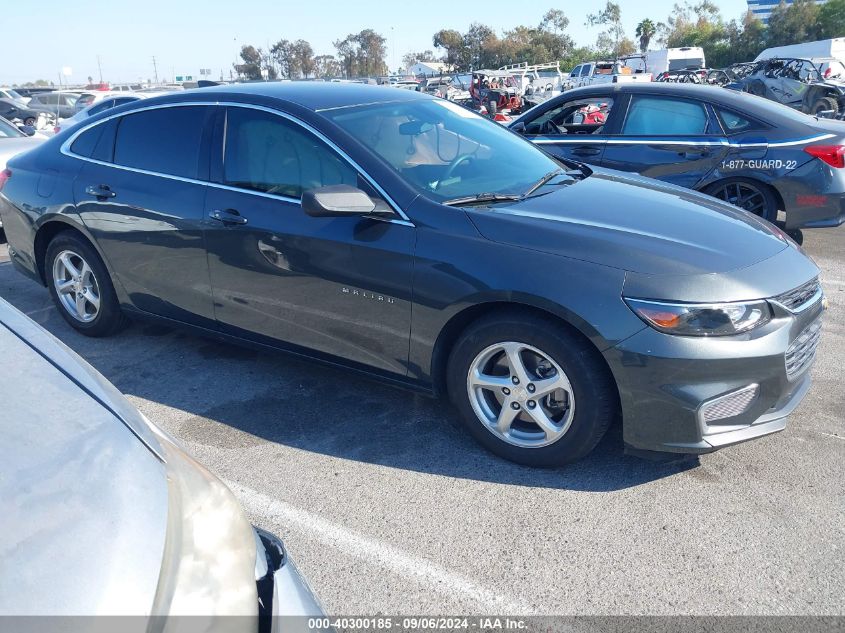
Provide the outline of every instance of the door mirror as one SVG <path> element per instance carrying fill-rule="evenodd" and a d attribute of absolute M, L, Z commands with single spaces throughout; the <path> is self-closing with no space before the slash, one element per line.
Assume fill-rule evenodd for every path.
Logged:
<path fill-rule="evenodd" d="M 518 121 L 509 127 L 512 131 L 522 135 L 526 135 L 526 124 L 522 121 Z"/>
<path fill-rule="evenodd" d="M 376 206 L 372 199 L 363 191 L 353 186 L 342 185 L 332 185 L 303 191 L 301 202 L 303 210 L 311 217 L 334 217 L 369 214 L 375 210 Z"/>

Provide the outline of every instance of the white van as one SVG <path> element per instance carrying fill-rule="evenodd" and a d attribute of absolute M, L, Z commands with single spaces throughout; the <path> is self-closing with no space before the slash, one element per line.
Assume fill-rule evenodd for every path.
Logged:
<path fill-rule="evenodd" d="M 631 69 L 634 74 L 649 73 L 655 78 L 668 71 L 676 71 L 688 69 L 698 69 L 705 68 L 705 56 L 702 47 L 680 47 L 648 51 L 644 54 L 627 56 L 620 58 L 620 62 Z"/>
<path fill-rule="evenodd" d="M 796 58 L 803 59 L 834 58 L 845 64 L 845 37 L 837 38 L 769 48 L 761 52 L 754 61 L 776 58 Z"/>

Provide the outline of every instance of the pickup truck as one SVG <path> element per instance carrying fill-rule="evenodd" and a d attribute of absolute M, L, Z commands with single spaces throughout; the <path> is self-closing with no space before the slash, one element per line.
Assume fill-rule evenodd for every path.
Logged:
<path fill-rule="evenodd" d="M 635 73 L 629 68 L 618 62 L 597 61 L 582 64 L 574 68 L 570 73 L 567 85 L 574 88 L 578 87 L 608 83 L 641 82 L 652 82 L 652 73 Z"/>

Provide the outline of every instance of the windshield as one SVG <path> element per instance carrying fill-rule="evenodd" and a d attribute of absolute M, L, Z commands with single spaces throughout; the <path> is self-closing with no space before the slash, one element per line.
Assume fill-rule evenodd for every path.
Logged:
<path fill-rule="evenodd" d="M 0 138 L 19 138 L 25 135 L 15 126 L 10 123 L 4 119 L 0 118 Z"/>
<path fill-rule="evenodd" d="M 388 163 L 404 179 L 430 198 L 440 201 L 483 194 L 522 195 L 549 172 L 559 169 L 560 165 L 530 143 L 499 125 L 451 102 L 439 99 L 421 99 L 412 101 L 339 109 L 322 113 L 360 141 Z"/>
<path fill-rule="evenodd" d="M 700 57 L 695 57 L 693 58 L 687 58 L 673 59 L 669 61 L 668 70 L 673 71 L 688 69 L 699 69 L 704 67 L 704 59 Z"/>

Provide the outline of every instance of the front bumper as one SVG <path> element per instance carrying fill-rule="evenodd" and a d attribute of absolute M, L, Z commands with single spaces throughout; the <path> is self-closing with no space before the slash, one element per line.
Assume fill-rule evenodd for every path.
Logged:
<path fill-rule="evenodd" d="M 736 336 L 705 338 L 672 336 L 648 327 L 604 353 L 618 383 L 623 415 L 624 439 L 628 446 L 638 450 L 698 454 L 708 452 L 783 430 L 790 415 L 808 392 L 811 382 L 809 368 L 813 363 L 824 299 L 797 314 L 774 305 L 775 318 L 759 330 Z M 805 340 L 808 332 L 817 334 L 804 353 L 800 367 L 787 369 L 787 357 L 794 359 L 796 346 Z"/>
<path fill-rule="evenodd" d="M 275 633 L 279 631 L 310 631 L 307 625 L 309 618 L 324 616 L 324 611 L 305 580 L 289 557 L 280 539 L 271 533 L 254 527 L 257 538 L 256 549 L 256 578 L 259 600 L 259 633 Z"/>

